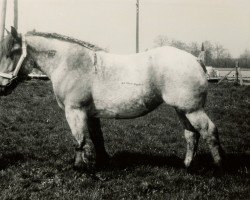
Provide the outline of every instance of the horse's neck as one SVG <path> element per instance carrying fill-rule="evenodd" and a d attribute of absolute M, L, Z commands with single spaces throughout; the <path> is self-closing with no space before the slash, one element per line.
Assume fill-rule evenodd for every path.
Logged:
<path fill-rule="evenodd" d="M 53 40 L 37 36 L 28 36 L 26 37 L 28 48 L 28 53 L 35 62 L 37 64 L 33 67 L 39 68 L 38 69 L 45 73 L 50 78 L 53 72 L 58 66 L 59 61 L 60 57 L 59 54 L 62 55 L 66 48 L 67 50 L 67 43 L 57 40 Z"/>

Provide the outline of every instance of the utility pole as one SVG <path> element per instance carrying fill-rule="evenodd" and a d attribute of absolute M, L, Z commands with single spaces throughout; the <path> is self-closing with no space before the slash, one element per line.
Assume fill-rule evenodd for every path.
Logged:
<path fill-rule="evenodd" d="M 139 53 L 139 0 L 135 0 L 137 1 L 136 4 L 136 53 Z"/>
<path fill-rule="evenodd" d="M 2 4 L 0 16 L 1 16 L 0 19 L 0 40 L 3 40 L 4 36 L 5 25 L 6 11 L 7 4 L 7 0 L 1 0 Z"/>
<path fill-rule="evenodd" d="M 18 28 L 18 0 L 14 0 L 14 23 L 13 24 L 15 29 L 17 30 Z"/>

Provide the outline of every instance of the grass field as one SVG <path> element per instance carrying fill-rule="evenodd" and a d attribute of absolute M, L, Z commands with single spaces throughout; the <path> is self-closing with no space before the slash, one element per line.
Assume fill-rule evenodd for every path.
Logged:
<path fill-rule="evenodd" d="M 225 174 L 218 177 L 214 172 L 211 158 L 205 142 L 200 139 L 199 152 L 196 162 L 194 173 L 188 173 L 182 165 L 186 148 L 182 127 L 173 109 L 165 105 L 160 106 L 157 110 L 141 118 L 130 120 L 102 120 L 106 148 L 111 157 L 111 163 L 109 168 L 100 170 L 96 173 L 103 179 L 99 180 L 91 176 L 73 169 L 74 143 L 63 113 L 57 105 L 49 81 L 39 81 L 33 80 L 21 84 L 12 94 L 6 97 L 0 97 L 0 199 L 82 199 L 207 199 L 250 199 L 250 86 L 237 87 L 227 84 L 217 86 L 213 84 L 209 85 L 210 90 L 206 109 L 208 114 L 218 127 L 222 144 L 227 154 Z"/>

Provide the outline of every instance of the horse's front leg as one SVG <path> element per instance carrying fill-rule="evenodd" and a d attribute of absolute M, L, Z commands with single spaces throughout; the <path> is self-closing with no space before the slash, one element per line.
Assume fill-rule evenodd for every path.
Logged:
<path fill-rule="evenodd" d="M 74 166 L 78 168 L 86 167 L 87 169 L 91 166 L 90 161 L 91 153 L 89 144 L 87 144 L 86 136 L 88 131 L 87 121 L 87 115 L 85 110 L 81 108 L 72 106 L 65 106 L 65 112 L 66 118 L 71 130 L 72 134 L 75 138 L 77 142 L 78 147 L 77 145 L 76 151 L 75 160 Z"/>
<path fill-rule="evenodd" d="M 101 128 L 100 119 L 98 118 L 88 118 L 88 126 L 90 137 L 94 145 L 95 150 L 96 154 L 96 165 L 98 166 L 102 166 L 108 163 L 109 159 L 109 157 L 105 149 L 104 142 L 103 134 Z"/>

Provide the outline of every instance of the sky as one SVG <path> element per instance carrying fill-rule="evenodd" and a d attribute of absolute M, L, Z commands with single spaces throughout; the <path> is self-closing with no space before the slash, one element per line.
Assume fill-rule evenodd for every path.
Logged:
<path fill-rule="evenodd" d="M 213 43 L 221 44 L 230 52 L 233 57 L 238 57 L 246 49 L 250 50 L 250 0 L 140 0 L 140 52 L 153 47 L 155 38 L 159 35 L 165 35 L 169 38 L 179 40 L 187 43 L 194 42 L 202 43 L 207 40 Z M 94 43 L 101 47 L 109 49 L 111 53 L 130 54 L 135 52 L 136 18 L 136 0 L 18 0 L 19 8 L 19 32 L 24 33 L 33 29 L 44 32 L 54 32 L 77 38 L 85 41 Z M 10 27 L 13 23 L 13 0 L 8 0 L 7 11 L 6 28 Z"/>

